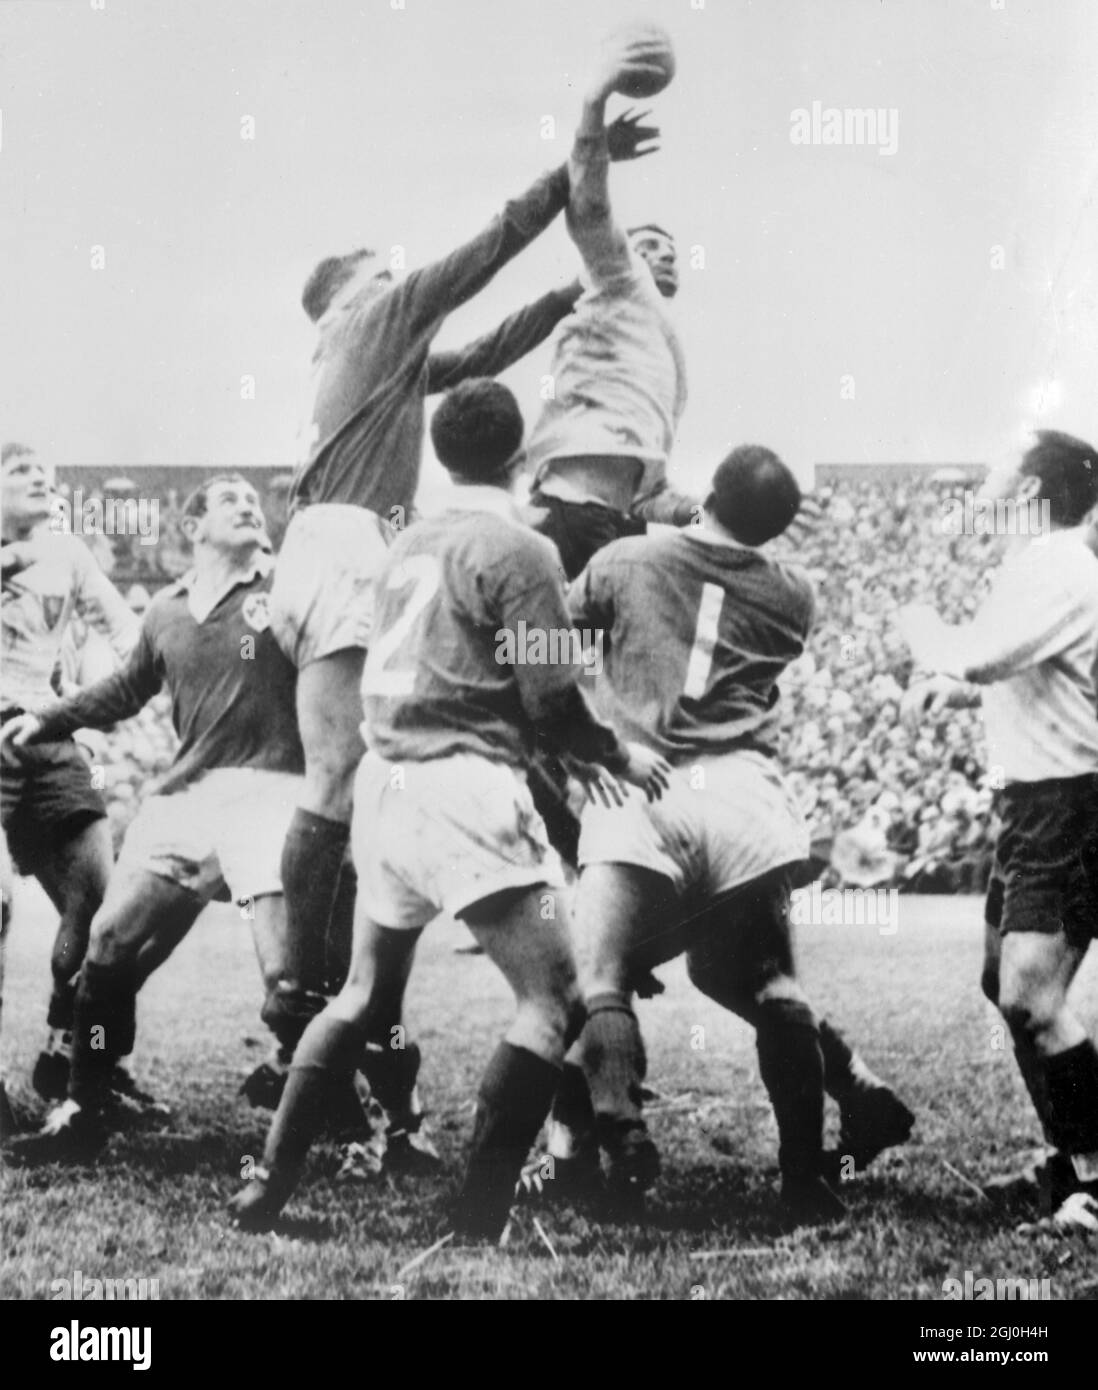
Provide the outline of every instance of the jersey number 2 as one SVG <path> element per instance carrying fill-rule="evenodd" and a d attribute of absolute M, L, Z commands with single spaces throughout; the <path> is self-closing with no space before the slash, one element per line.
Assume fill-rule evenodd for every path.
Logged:
<path fill-rule="evenodd" d="M 703 697 L 710 678 L 724 596 L 723 588 L 710 582 L 703 585 L 694 638 L 688 662 L 683 692 L 684 697 L 698 699 Z"/>
<path fill-rule="evenodd" d="M 430 555 L 411 556 L 390 574 L 385 587 L 389 590 L 399 590 L 414 586 L 402 612 L 390 628 L 375 638 L 370 648 L 363 673 L 362 690 L 363 695 L 390 696 L 410 695 L 414 692 L 415 668 L 393 669 L 392 662 L 410 635 L 439 588 L 441 573 L 438 561 Z"/>

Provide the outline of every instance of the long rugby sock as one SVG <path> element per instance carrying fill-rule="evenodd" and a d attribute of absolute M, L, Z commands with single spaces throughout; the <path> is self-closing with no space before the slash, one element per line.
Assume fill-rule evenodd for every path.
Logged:
<path fill-rule="evenodd" d="M 779 1131 L 779 1161 L 783 1178 L 801 1179 L 818 1176 L 821 1167 L 824 1099 L 824 1064 L 815 1017 L 807 1004 L 798 1000 L 776 999 L 764 1001 L 758 1010 L 756 1042 L 762 1078 L 770 1097 Z"/>
<path fill-rule="evenodd" d="M 587 1001 L 588 1018 L 582 1037 L 583 1067 L 595 1116 L 615 1122 L 635 1122 L 641 1119 L 641 1086 L 647 1070 L 645 1049 L 636 1016 L 625 994 L 610 991 L 589 997 Z"/>
<path fill-rule="evenodd" d="M 336 898 L 344 855 L 349 838 L 349 825 L 326 818 L 299 807 L 295 812 L 283 847 L 281 873 L 286 912 L 286 975 L 293 984 L 304 991 L 322 993 L 325 985 L 325 957 L 329 927 Z"/>
<path fill-rule="evenodd" d="M 587 1078 L 581 1066 L 566 1059 L 560 1078 L 550 1114 L 549 1142 L 548 1150 L 553 1157 L 568 1159 L 575 1157 L 577 1152 L 593 1140 L 595 1118 Z"/>
<path fill-rule="evenodd" d="M 310 1023 L 299 1043 L 264 1149 L 264 1164 L 284 1182 L 293 1182 L 299 1174 L 311 1145 L 329 1115 L 334 1099 L 346 1088 L 362 1051 L 361 1029 L 323 1013 Z"/>
<path fill-rule="evenodd" d="M 857 1052 L 852 1049 L 838 1030 L 826 1020 L 820 1020 L 818 1025 L 820 1045 L 824 1064 L 824 1083 L 826 1092 L 839 1102 L 849 1097 L 857 1088 L 885 1084 L 871 1070 Z"/>
<path fill-rule="evenodd" d="M 348 976 L 352 952 L 353 922 L 358 880 L 353 865 L 345 858 L 341 867 L 327 934 L 325 954 L 325 993 L 335 996 L 341 990 Z"/>
<path fill-rule="evenodd" d="M 1086 1039 L 1073 1047 L 1043 1059 L 1048 1103 L 1048 1134 L 1058 1150 L 1067 1155 L 1098 1155 L 1098 1052 L 1090 1039 Z"/>
<path fill-rule="evenodd" d="M 1020 1035 L 1015 1037 L 1014 1054 L 1020 1072 L 1042 1127 L 1046 1141 L 1050 1144 L 1054 1144 L 1050 1127 L 1050 1112 L 1047 1081 L 1044 1059 L 1038 1054 L 1029 1040 Z"/>
<path fill-rule="evenodd" d="M 86 960 L 81 971 L 75 1002 L 72 1057 L 68 1095 L 84 1108 L 93 1111 L 100 1109 L 107 1097 L 111 1074 L 118 1059 L 132 1047 L 136 986 L 133 965 L 107 966 Z"/>
<path fill-rule="evenodd" d="M 524 1162 L 547 1115 L 560 1077 L 560 1067 L 525 1049 L 503 1041 L 494 1053 L 480 1084 L 472 1147 L 463 1184 L 454 1209 L 454 1228 L 459 1234 L 496 1240 L 503 1232 Z"/>
<path fill-rule="evenodd" d="M 55 981 L 52 989 L 47 1012 L 47 1026 L 62 1033 L 71 1031 L 73 1027 L 77 986 L 79 976 L 63 981 Z"/>
<path fill-rule="evenodd" d="M 385 1043 L 368 1042 L 360 1060 L 360 1069 L 366 1077 L 372 1095 L 385 1112 L 390 1125 L 397 1128 L 414 1128 L 420 1118 L 414 1111 L 413 1100 L 421 1059 L 420 1049 L 414 1041 L 399 1048 L 390 1047 L 388 1038 Z"/>

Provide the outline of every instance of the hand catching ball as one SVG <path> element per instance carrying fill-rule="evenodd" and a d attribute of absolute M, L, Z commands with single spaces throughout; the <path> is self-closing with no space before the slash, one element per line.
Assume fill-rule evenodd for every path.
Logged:
<path fill-rule="evenodd" d="M 671 37 L 663 27 L 654 23 L 638 22 L 622 26 L 610 35 L 607 44 L 617 63 L 617 77 L 614 84 L 615 91 L 631 99 L 648 99 L 663 91 L 675 76 L 675 58 Z"/>

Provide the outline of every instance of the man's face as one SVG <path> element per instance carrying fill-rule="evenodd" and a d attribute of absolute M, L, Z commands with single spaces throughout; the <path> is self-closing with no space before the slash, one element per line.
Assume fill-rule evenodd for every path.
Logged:
<path fill-rule="evenodd" d="M 632 249 L 648 263 L 658 290 L 665 298 L 673 298 L 679 286 L 676 250 L 673 242 L 667 235 L 648 229 L 644 229 L 633 234 L 630 241 Z"/>
<path fill-rule="evenodd" d="M 207 511 L 197 521 L 193 535 L 194 542 L 203 543 L 218 551 L 240 556 L 256 549 L 268 549 L 270 545 L 259 499 L 253 487 L 245 482 L 224 481 L 213 484 L 207 495 Z"/>
<path fill-rule="evenodd" d="M 3 467 L 0 476 L 0 511 L 6 529 L 21 530 L 45 520 L 50 515 L 50 480 L 45 467 L 32 452 L 11 458 Z"/>

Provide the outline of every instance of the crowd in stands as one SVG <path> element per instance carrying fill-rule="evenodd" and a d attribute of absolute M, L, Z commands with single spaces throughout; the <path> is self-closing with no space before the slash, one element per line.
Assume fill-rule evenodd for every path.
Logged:
<path fill-rule="evenodd" d="M 992 807 L 995 772 L 985 766 L 979 709 L 951 709 L 912 732 L 899 722 L 899 702 L 910 672 L 910 660 L 891 623 L 896 607 L 911 601 L 931 602 L 949 621 L 962 621 L 973 613 L 999 556 L 994 538 L 947 534 L 945 502 L 962 484 L 907 477 L 895 479 L 842 479 L 817 489 L 824 516 L 805 541 L 773 547 L 776 557 L 793 560 L 808 570 L 817 590 L 817 620 L 809 651 L 786 673 L 784 688 L 782 759 L 811 826 L 814 855 L 827 865 L 824 882 L 928 892 L 980 891 L 985 886 L 996 828 Z M 113 827 L 120 836 L 145 788 L 171 758 L 174 740 L 163 699 L 105 737 L 96 755 L 103 760 Z M 140 608 L 148 593 L 187 567 L 178 516 L 162 509 L 160 543 L 136 548 L 147 567 L 145 583 L 125 555 L 100 555 L 109 573 L 131 580 L 123 589 Z M 273 530 L 279 538 L 285 522 L 276 498 Z M 103 538 L 110 547 L 129 537 Z"/>

